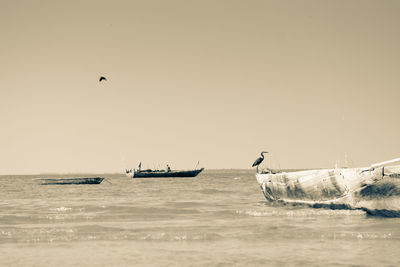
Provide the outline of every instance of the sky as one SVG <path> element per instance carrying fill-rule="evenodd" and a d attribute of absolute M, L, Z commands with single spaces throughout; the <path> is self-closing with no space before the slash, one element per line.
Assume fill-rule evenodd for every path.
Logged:
<path fill-rule="evenodd" d="M 168 162 L 173 169 L 191 169 L 198 162 L 207 169 L 232 168 L 249 168 L 261 151 L 270 151 L 266 164 L 282 168 L 330 168 L 343 163 L 346 154 L 350 165 L 365 166 L 400 156 L 399 121 L 400 101 L 400 1 L 357 0 L 339 1 L 318 0 L 290 1 L 232 0 L 54 1 L 18 1 L 1 0 L 0 6 L 0 174 L 17 174 L 91 172 L 123 172 L 125 168 L 133 168 L 141 161 L 144 168 L 164 167 Z M 107 77 L 107 81 L 98 82 L 100 75 Z"/>

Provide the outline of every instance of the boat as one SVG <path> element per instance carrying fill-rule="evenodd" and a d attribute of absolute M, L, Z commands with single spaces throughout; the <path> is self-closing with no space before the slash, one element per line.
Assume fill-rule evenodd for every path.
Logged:
<path fill-rule="evenodd" d="M 303 204 L 313 207 L 319 208 L 346 209 L 361 209 L 372 215 L 380 215 L 388 217 L 400 217 L 400 165 L 395 165 L 400 162 L 400 158 L 377 163 L 365 168 L 346 168 L 318 169 L 287 172 L 281 172 L 270 169 L 257 170 L 256 177 L 258 183 L 266 199 L 270 201 L 275 201 L 288 203 Z"/>
<path fill-rule="evenodd" d="M 143 170 L 126 170 L 126 174 L 128 177 L 135 178 L 186 178 L 195 177 L 205 169 L 203 168 L 199 168 L 201 169 L 187 170 L 153 170 L 149 169 Z"/>
<path fill-rule="evenodd" d="M 41 178 L 35 179 L 40 181 L 42 186 L 43 185 L 59 185 L 78 184 L 100 184 L 103 180 L 105 178 L 99 177 L 86 177 L 84 178 Z"/>

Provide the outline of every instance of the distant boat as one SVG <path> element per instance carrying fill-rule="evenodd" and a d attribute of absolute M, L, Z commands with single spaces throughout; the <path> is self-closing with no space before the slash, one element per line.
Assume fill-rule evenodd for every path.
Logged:
<path fill-rule="evenodd" d="M 61 185 L 80 184 L 100 184 L 103 180 L 105 178 L 99 177 L 96 177 L 92 178 L 40 178 L 35 180 L 39 180 L 41 183 L 41 185 Z"/>
<path fill-rule="evenodd" d="M 137 178 L 183 178 L 196 177 L 198 174 L 204 170 L 204 168 L 199 168 L 201 169 L 187 170 L 153 170 L 149 169 L 145 170 L 126 170 L 126 174 L 128 177 Z"/>
<path fill-rule="evenodd" d="M 391 217 L 400 217 L 400 165 L 393 165 L 400 162 L 400 158 L 391 160 L 374 164 L 369 167 L 363 168 L 349 168 L 319 169 L 288 172 L 276 172 L 270 169 L 263 170 L 256 173 L 256 178 L 266 199 L 270 201 L 280 201 L 288 203 L 301 203 L 317 207 L 325 207 L 339 209 L 359 209 L 364 210 L 369 214 L 386 216 Z"/>

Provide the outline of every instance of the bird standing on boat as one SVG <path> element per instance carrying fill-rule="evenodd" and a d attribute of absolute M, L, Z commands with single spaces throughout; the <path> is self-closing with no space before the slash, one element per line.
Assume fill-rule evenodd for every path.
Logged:
<path fill-rule="evenodd" d="M 102 75 L 99 79 L 99 82 L 102 82 L 103 80 L 107 81 L 107 79 L 103 76 Z"/>
<path fill-rule="evenodd" d="M 252 167 L 255 167 L 256 165 L 257 169 L 257 174 L 258 172 L 258 167 L 262 162 L 264 159 L 264 153 L 269 153 L 267 152 L 261 152 L 261 157 L 257 158 L 253 164 Z"/>

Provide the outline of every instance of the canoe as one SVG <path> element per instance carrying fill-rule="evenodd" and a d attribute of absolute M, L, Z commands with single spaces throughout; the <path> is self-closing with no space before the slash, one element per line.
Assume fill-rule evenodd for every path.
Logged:
<path fill-rule="evenodd" d="M 103 180 L 105 178 L 99 177 L 95 177 L 91 178 L 40 178 L 36 180 L 39 180 L 41 183 L 41 185 L 59 185 L 78 184 L 100 184 Z"/>
<path fill-rule="evenodd" d="M 344 208 L 347 209 L 361 209 L 375 215 L 380 212 L 390 214 L 390 217 L 400 217 L 400 165 L 388 166 L 387 164 L 400 161 L 399 159 L 374 164 L 369 167 L 363 168 L 348 168 L 320 169 L 289 172 L 282 172 L 276 173 L 267 169 L 256 174 L 256 178 L 266 199 L 270 201 L 280 201 L 284 202 L 310 205 L 314 207 Z"/>
<path fill-rule="evenodd" d="M 136 178 L 191 178 L 195 177 L 205 169 L 203 168 L 199 169 L 191 170 L 173 170 L 169 171 L 163 170 L 144 170 L 138 171 L 134 170 L 133 172 L 128 170 L 127 174 L 129 177 Z"/>

